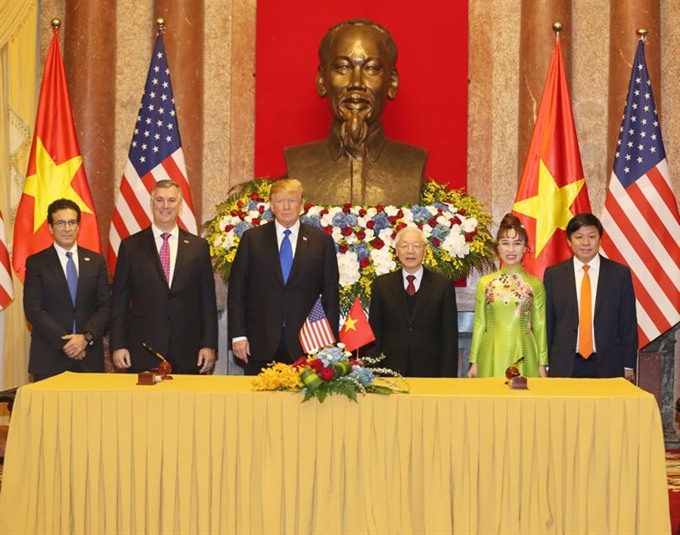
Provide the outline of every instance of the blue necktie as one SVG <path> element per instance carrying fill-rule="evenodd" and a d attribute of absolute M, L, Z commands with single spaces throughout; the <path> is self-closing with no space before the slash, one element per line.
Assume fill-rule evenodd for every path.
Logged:
<path fill-rule="evenodd" d="M 76 303 L 78 282 L 78 276 L 76 266 L 74 261 L 72 252 L 66 252 L 67 261 L 66 266 L 66 272 L 67 282 L 73 305 L 75 308 Z M 76 333 L 76 323 L 74 317 L 73 326 L 73 332 Z"/>
<path fill-rule="evenodd" d="M 286 284 L 292 267 L 293 259 L 293 255 L 292 246 L 289 237 L 291 231 L 287 229 L 284 232 L 284 237 L 281 243 L 280 250 L 280 261 L 283 277 L 284 284 L 285 282 Z"/>

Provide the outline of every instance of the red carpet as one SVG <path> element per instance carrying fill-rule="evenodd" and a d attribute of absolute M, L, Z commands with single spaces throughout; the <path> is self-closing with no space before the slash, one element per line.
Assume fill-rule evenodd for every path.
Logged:
<path fill-rule="evenodd" d="M 667 474 L 668 478 L 669 498 L 671 521 L 671 534 L 680 533 L 680 450 L 666 450 L 666 456 Z"/>

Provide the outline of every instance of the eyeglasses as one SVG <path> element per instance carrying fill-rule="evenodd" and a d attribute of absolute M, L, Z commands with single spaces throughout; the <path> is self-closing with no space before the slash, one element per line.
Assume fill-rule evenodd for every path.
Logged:
<path fill-rule="evenodd" d="M 417 252 L 423 249 L 424 245 L 420 243 L 412 244 L 405 243 L 401 243 L 398 245 L 398 249 L 404 251 L 408 250 L 410 247 L 413 251 Z"/>
<path fill-rule="evenodd" d="M 53 223 L 53 226 L 61 229 L 71 227 L 77 227 L 78 225 L 78 221 L 76 220 L 58 220 Z"/>

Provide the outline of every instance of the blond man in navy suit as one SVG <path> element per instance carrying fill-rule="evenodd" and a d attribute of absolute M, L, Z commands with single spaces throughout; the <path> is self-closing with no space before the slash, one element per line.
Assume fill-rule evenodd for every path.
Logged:
<path fill-rule="evenodd" d="M 110 315 L 110 295 L 105 260 L 100 254 L 77 245 L 81 212 L 80 207 L 70 199 L 59 199 L 49 204 L 47 218 L 48 228 L 54 239 L 53 245 L 27 258 L 23 301 L 26 318 L 32 326 L 29 360 L 29 372 L 33 374 L 34 380 L 41 380 L 65 371 L 84 372 L 104 372 L 104 354 L 102 338 L 108 328 Z M 67 279 L 69 256 L 73 262 L 77 279 L 76 302 L 72 299 Z"/>
<path fill-rule="evenodd" d="M 156 182 L 150 200 L 154 224 L 122 240 L 119 250 L 113 284 L 113 298 L 110 342 L 115 366 L 137 372 L 157 367 L 160 361 L 143 348 L 143 341 L 171 362 L 174 373 L 195 374 L 208 372 L 212 369 L 216 356 L 218 331 L 215 286 L 208 243 L 203 238 L 189 233 L 178 227 L 177 222 L 182 206 L 181 191 L 178 184 L 166 179 Z M 164 239 L 168 245 L 168 275 L 166 276 L 161 258 Z"/>
<path fill-rule="evenodd" d="M 229 337 L 235 357 L 243 362 L 246 374 L 256 374 L 269 361 L 292 362 L 303 354 L 298 335 L 317 298 L 321 295 L 324 310 L 337 340 L 339 323 L 339 274 L 335 246 L 331 236 L 313 227 L 301 223 L 299 219 L 303 201 L 303 188 L 299 181 L 292 179 L 279 179 L 271 186 L 270 205 L 276 221 L 246 231 L 241 239 L 230 273 L 228 293 L 228 323 Z M 286 236 L 291 244 L 292 264 L 288 278 L 284 280 L 280 249 Z"/>

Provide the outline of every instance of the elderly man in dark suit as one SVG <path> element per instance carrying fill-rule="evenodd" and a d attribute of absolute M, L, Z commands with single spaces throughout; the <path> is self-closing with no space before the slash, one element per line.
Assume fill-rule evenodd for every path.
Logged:
<path fill-rule="evenodd" d="M 205 240 L 178 227 L 177 222 L 182 205 L 181 189 L 172 180 L 159 180 L 151 193 L 152 225 L 123 240 L 120 245 L 113 284 L 113 308 L 110 341 L 115 366 L 137 372 L 151 369 L 159 365 L 159 360 L 144 349 L 141 342 L 147 343 L 173 365 L 173 373 L 195 374 L 208 372 L 215 362 L 217 343 L 217 312 L 214 280 L 208 244 Z"/>
<path fill-rule="evenodd" d="M 423 267 L 427 244 L 427 239 L 417 227 L 407 227 L 398 232 L 395 241 L 397 256 L 402 266 L 400 270 L 379 276 L 373 283 L 370 307 L 369 322 L 377 339 L 368 351 L 375 355 L 382 353 L 386 355 L 383 365 L 410 377 L 456 377 L 458 369 L 458 346 L 457 305 L 452 281 Z"/>
<path fill-rule="evenodd" d="M 603 230 L 600 221 L 593 214 L 583 213 L 571 218 L 566 229 L 568 242 L 575 254 L 572 258 L 550 267 L 545 272 L 544 278 L 547 306 L 547 328 L 549 359 L 549 377 L 587 377 L 594 378 L 623 376 L 634 383 L 638 344 L 636 305 L 631 275 L 628 267 L 598 255 Z"/>
<path fill-rule="evenodd" d="M 303 190 L 300 182 L 293 179 L 279 179 L 271 186 L 270 205 L 275 218 L 273 223 L 247 230 L 242 236 L 230 273 L 228 293 L 228 329 L 234 355 L 245 364 L 245 374 L 257 374 L 265 364 L 273 360 L 290 363 L 303 354 L 298 334 L 316 300 L 321 295 L 323 308 L 337 340 L 339 323 L 339 274 L 334 242 L 329 235 L 313 227 L 301 223 L 299 217 L 303 199 Z"/>
<path fill-rule="evenodd" d="M 29 371 L 36 381 L 67 371 L 88 372 L 104 372 L 104 355 L 102 338 L 109 324 L 111 302 L 105 260 L 100 254 L 76 245 L 81 217 L 80 207 L 70 199 L 58 199 L 48 206 L 48 228 L 54 239 L 53 245 L 27 258 L 24 292 L 24 308 L 27 320 L 32 324 L 29 364 Z"/>

